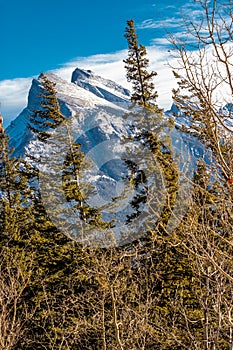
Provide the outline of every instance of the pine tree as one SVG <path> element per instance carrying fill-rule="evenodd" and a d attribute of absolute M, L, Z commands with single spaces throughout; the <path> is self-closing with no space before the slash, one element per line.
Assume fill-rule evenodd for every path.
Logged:
<path fill-rule="evenodd" d="M 158 95 L 154 88 L 152 80 L 157 74 L 153 70 L 150 74 L 148 71 L 149 62 L 146 49 L 143 45 L 139 45 L 137 35 L 134 26 L 134 20 L 128 20 L 125 36 L 128 42 L 128 59 L 124 60 L 126 64 L 127 77 L 128 81 L 132 83 L 133 87 L 133 91 L 131 98 L 135 109 L 126 115 L 126 118 L 131 118 L 131 133 L 130 138 L 142 145 L 144 149 L 151 153 L 154 159 L 154 164 L 150 164 L 150 174 L 156 171 L 156 162 L 158 162 L 163 174 L 166 193 L 166 203 L 161 213 L 160 217 L 161 227 L 166 226 L 172 213 L 176 201 L 178 190 L 179 172 L 174 159 L 174 153 L 172 149 L 171 141 L 168 135 L 161 137 L 160 134 L 169 134 L 173 124 L 169 121 L 165 120 L 162 111 L 158 106 L 156 102 Z M 129 216 L 129 221 L 140 213 L 140 205 L 146 202 L 147 191 L 146 186 L 146 178 L 141 181 L 141 177 L 132 173 L 132 165 L 130 170 L 137 183 L 133 186 L 139 188 L 139 183 L 142 192 L 136 194 L 131 203 L 135 213 Z"/>
<path fill-rule="evenodd" d="M 31 210 L 33 203 L 33 194 L 30 185 L 30 181 L 31 175 L 30 168 L 23 160 L 12 157 L 12 152 L 9 148 L 8 137 L 5 132 L 0 135 L 0 227 L 3 243 L 3 237 L 10 241 L 22 231 L 26 232 L 29 224 L 32 220 L 31 215 Z"/>
<path fill-rule="evenodd" d="M 41 96 L 42 100 L 40 103 L 41 109 L 35 110 L 30 120 L 31 124 L 30 125 L 30 129 L 37 134 L 39 140 L 44 141 L 51 135 L 51 131 L 59 126 L 63 122 L 66 120 L 65 116 L 61 113 L 59 101 L 58 100 L 56 94 L 55 86 L 56 84 L 52 82 L 42 73 L 39 78 L 40 79 L 42 91 Z"/>
<path fill-rule="evenodd" d="M 104 229 L 113 227 L 113 222 L 103 222 L 102 217 L 100 210 L 97 208 L 90 206 L 87 201 L 89 196 L 92 192 L 91 186 L 86 184 L 86 180 L 81 184 L 80 178 L 83 171 L 87 169 L 87 165 L 85 160 L 85 156 L 81 149 L 81 145 L 69 142 L 69 151 L 67 155 L 64 163 L 62 181 L 63 179 L 63 189 L 65 193 L 67 201 L 73 204 L 73 208 L 77 210 L 79 219 L 83 221 L 84 224 L 89 225 L 92 229 L 97 228 Z M 70 133 L 69 129 L 67 127 L 67 132 Z"/>
<path fill-rule="evenodd" d="M 41 109 L 35 111 L 34 115 L 31 119 L 32 124 L 31 128 L 38 137 L 42 150 L 42 154 L 38 163 L 38 167 L 42 169 L 40 172 L 40 183 L 43 184 L 43 198 L 44 203 L 52 203 L 47 208 L 49 217 L 57 219 L 61 230 L 74 239 L 79 240 L 80 230 L 83 238 L 83 232 L 97 231 L 101 231 L 112 227 L 113 223 L 103 221 L 102 218 L 101 210 L 88 204 L 88 200 L 90 193 L 90 187 L 86 180 L 81 183 L 81 177 L 88 167 L 84 154 L 81 150 L 81 146 L 76 144 L 71 132 L 72 118 L 68 120 L 61 112 L 56 90 L 56 85 L 42 74 L 40 78 L 43 91 L 42 96 Z M 67 224 L 65 207 L 57 204 L 56 200 L 50 202 L 51 192 L 56 192 L 56 198 L 64 198 L 68 201 L 65 205 L 73 214 L 69 218 L 69 225 Z M 47 148 L 46 154 L 43 152 L 45 143 Z M 60 174 L 61 181 L 58 181 L 57 175 Z M 29 154 L 29 158 L 34 156 Z"/>
<path fill-rule="evenodd" d="M 127 72 L 127 80 L 133 84 L 133 92 L 131 96 L 131 101 L 135 104 L 137 104 L 150 109 L 155 112 L 161 111 L 156 104 L 156 100 L 158 96 L 157 91 L 153 88 L 155 88 L 152 79 L 158 74 L 154 71 L 148 72 L 149 61 L 147 57 L 147 52 L 145 46 L 138 43 L 138 38 L 135 29 L 133 20 L 128 20 L 126 30 L 125 36 L 128 42 L 128 58 L 124 61 Z"/>

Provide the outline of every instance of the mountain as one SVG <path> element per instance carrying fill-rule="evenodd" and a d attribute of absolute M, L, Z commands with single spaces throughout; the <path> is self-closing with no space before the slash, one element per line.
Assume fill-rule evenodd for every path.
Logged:
<path fill-rule="evenodd" d="M 130 96 L 129 91 L 118 84 L 110 80 L 105 79 L 99 76 L 96 76 L 93 72 L 89 70 L 85 71 L 77 68 L 72 74 L 71 82 L 82 88 L 93 93 L 93 94 L 110 102 L 124 104 L 127 97 L 127 103 Z"/>
<path fill-rule="evenodd" d="M 81 70 L 77 68 L 72 75 L 72 82 L 66 81 L 51 73 L 46 73 L 45 76 L 51 81 L 55 83 L 58 99 L 61 105 L 61 109 L 64 115 L 68 118 L 75 115 L 82 114 L 82 119 L 78 118 L 84 131 L 88 129 L 92 126 L 87 123 L 94 123 L 101 110 L 109 111 L 109 115 L 110 119 L 102 117 L 102 123 L 99 123 L 100 133 L 103 134 L 107 127 L 109 133 L 119 132 L 118 130 L 122 122 L 117 118 L 112 119 L 112 115 L 119 114 L 129 102 L 129 91 L 115 83 L 95 75 L 90 71 Z M 30 118 L 35 110 L 40 108 L 41 97 L 42 91 L 39 78 L 33 80 L 29 93 L 27 106 L 9 126 L 7 130 L 11 140 L 12 146 L 15 148 L 15 156 L 24 155 L 26 148 L 33 136 L 28 126 L 30 125 Z M 90 121 L 90 118 L 84 117 L 91 112 L 96 113 L 94 120 Z"/>
<path fill-rule="evenodd" d="M 165 192 L 161 170 L 155 176 L 150 167 L 152 156 L 149 150 L 145 147 L 140 150 L 132 143 L 125 146 L 122 142 L 122 136 L 129 133 L 131 120 L 126 115 L 130 116 L 130 95 L 128 90 L 113 82 L 96 75 L 89 70 L 84 70 L 77 68 L 72 75 L 71 82 L 66 81 L 51 73 L 45 73 L 46 78 L 55 83 L 55 88 L 62 112 L 68 119 L 73 141 L 82 145 L 81 149 L 85 154 L 89 168 L 83 176 L 82 181 L 91 185 L 94 190 L 89 199 L 90 205 L 101 209 L 103 219 L 107 221 L 115 220 L 117 224 L 110 233 L 118 243 L 129 230 L 129 226 L 136 225 L 144 230 L 147 220 L 151 215 L 151 202 L 155 203 L 157 211 L 161 210 Z M 27 106 L 7 129 L 14 151 L 15 156 L 22 156 L 32 162 L 31 158 L 39 160 L 35 162 L 40 174 L 40 189 L 42 198 L 47 211 L 54 223 L 67 235 L 73 235 L 71 223 L 77 223 L 77 217 L 67 203 L 62 190 L 62 170 L 67 153 L 67 135 L 62 126 L 57 128 L 50 139 L 46 144 L 38 140 L 29 127 L 33 125 L 34 111 L 39 109 L 43 91 L 41 83 L 41 75 L 39 78 L 33 80 L 29 94 Z M 188 191 L 184 181 L 185 176 L 192 173 L 197 158 L 203 157 L 203 149 L 197 140 L 182 134 L 176 130 L 184 121 L 181 114 L 177 120 L 176 127 L 171 132 L 167 129 L 160 134 L 168 133 L 171 138 L 175 156 L 182 155 L 179 166 L 183 173 L 179 193 L 179 204 L 176 210 L 185 212 L 187 195 Z M 147 198 L 145 193 L 146 189 L 144 185 L 132 188 L 128 180 L 128 170 L 124 162 L 126 149 L 135 173 L 144 175 L 150 187 L 149 194 L 152 198 L 149 205 L 142 200 L 135 219 L 129 224 L 126 219 L 133 214 L 132 201 L 139 195 L 141 199 Z M 174 104 L 169 112 L 164 113 L 167 118 L 172 117 L 176 108 Z M 97 232 L 97 236 L 93 232 L 90 239 L 96 241 L 101 233 Z M 154 198 L 158 197 L 159 193 L 159 207 L 155 202 Z M 59 207 L 62 215 L 56 215 Z M 135 232 L 132 226 L 129 231 Z M 127 237 L 128 241 L 135 237 Z M 79 232 L 84 232 L 82 227 Z M 54 153 L 54 144 L 56 149 Z"/>

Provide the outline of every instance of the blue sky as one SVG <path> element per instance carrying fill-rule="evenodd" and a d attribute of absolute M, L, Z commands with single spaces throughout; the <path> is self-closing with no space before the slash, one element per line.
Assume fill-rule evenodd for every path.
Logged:
<path fill-rule="evenodd" d="M 139 42 L 152 49 L 151 69 L 162 70 L 161 91 L 160 96 L 164 96 L 163 100 L 168 106 L 170 102 L 165 91 L 167 87 L 164 68 L 167 54 L 166 30 L 174 33 L 181 30 L 181 11 L 192 15 L 194 0 L 187 0 L 120 0 L 116 1 L 104 0 L 42 0 L 38 1 L 26 0 L 0 0 L 1 26 L 0 84 L 0 111 L 4 117 L 6 127 L 27 104 L 27 97 L 32 78 L 38 76 L 41 72 L 54 71 L 63 78 L 70 80 L 71 72 L 78 66 L 85 69 L 91 69 L 98 74 L 127 86 L 124 67 L 122 61 L 127 55 L 127 42 L 124 36 L 127 19 L 134 19 L 139 38 Z"/>
<path fill-rule="evenodd" d="M 26 0 L 0 0 L 1 24 L 1 33 L 0 80 L 24 77 L 33 75 L 56 68 L 68 61 L 77 57 L 114 52 L 127 48 L 127 43 L 124 37 L 124 32 L 127 20 L 132 18 L 138 26 L 146 21 L 162 21 L 176 16 L 185 1 L 181 0 L 172 1 L 168 0 L 159 1 L 151 0 L 121 0 L 117 1 L 97 0 L 42 0 L 38 1 Z M 142 43 L 149 46 L 154 37 L 162 37 L 164 29 L 156 28 L 137 29 Z"/>

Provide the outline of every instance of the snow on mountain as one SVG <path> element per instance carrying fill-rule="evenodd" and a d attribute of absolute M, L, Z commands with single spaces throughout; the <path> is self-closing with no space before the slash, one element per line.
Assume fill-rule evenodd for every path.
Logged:
<path fill-rule="evenodd" d="M 56 84 L 55 88 L 57 92 L 57 96 L 60 103 L 63 114 L 69 118 L 72 116 L 78 116 L 79 122 L 82 126 L 83 130 L 87 130 L 98 125 L 105 132 L 112 133 L 122 127 L 122 121 L 118 118 L 113 118 L 117 112 L 118 115 L 129 102 L 129 91 L 111 81 L 103 79 L 87 71 L 76 69 L 73 76 L 75 83 L 69 82 L 51 73 L 45 74 L 48 79 Z M 10 137 L 13 148 L 14 146 L 16 156 L 23 155 L 25 151 L 25 147 L 29 144 L 33 136 L 27 125 L 30 125 L 30 119 L 33 115 L 33 111 L 40 108 L 42 90 L 39 77 L 38 79 L 33 79 L 29 93 L 27 106 L 9 126 L 6 130 Z M 80 80 L 77 78 L 79 73 Z M 86 84 L 84 78 L 86 76 Z M 106 111 L 108 115 L 106 119 Z"/>
<path fill-rule="evenodd" d="M 107 100 L 107 101 L 115 103 L 124 103 L 126 97 L 130 97 L 129 91 L 118 84 L 110 80 L 105 79 L 99 76 L 94 75 L 94 73 L 90 70 L 85 71 L 77 68 L 72 75 L 71 81 L 77 85 L 93 93 L 97 96 Z"/>
<path fill-rule="evenodd" d="M 55 88 L 62 112 L 68 119 L 73 141 L 80 144 L 91 169 L 86 172 L 84 178 L 95 190 L 89 201 L 89 205 L 101 208 L 103 219 L 107 221 L 116 220 L 117 226 L 110 232 L 118 243 L 122 240 L 129 230 L 129 224 L 126 225 L 127 217 L 133 214 L 131 202 L 134 197 L 143 192 L 143 188 L 132 189 L 126 179 L 127 170 L 122 158 L 124 147 L 121 142 L 122 136 L 126 134 L 129 127 L 128 123 L 124 117 L 129 111 L 129 91 L 112 81 L 104 79 L 90 71 L 77 68 L 73 73 L 71 83 L 51 73 L 46 73 L 45 76 L 51 81 L 55 83 Z M 41 96 L 43 92 L 41 84 L 41 77 L 33 80 L 29 94 L 27 106 L 7 129 L 16 156 L 25 156 L 29 154 L 39 161 L 37 165 L 41 174 L 40 190 L 47 211 L 55 224 L 67 235 L 72 235 L 72 229 L 67 229 L 77 222 L 77 216 L 73 213 L 60 189 L 62 188 L 62 171 L 68 150 L 67 145 L 67 134 L 63 125 L 59 126 L 54 132 L 50 140 L 45 144 L 37 139 L 28 126 L 32 124 L 34 111 L 40 109 Z M 153 215 L 156 206 L 160 210 L 163 206 L 163 183 L 159 169 L 156 176 L 150 172 L 151 152 L 145 148 L 138 153 L 134 151 L 134 144 L 130 149 L 136 171 L 145 175 L 151 187 L 149 193 L 151 197 L 149 206 L 142 201 L 140 205 L 139 215 L 133 220 L 133 224 L 143 228 L 150 214 L 151 203 L 155 204 Z M 187 137 L 183 139 L 181 133 L 175 129 L 170 134 L 176 156 L 182 155 L 182 160 L 179 166 L 184 173 L 192 171 L 195 164 L 195 159 L 203 156 L 201 145 L 194 139 Z M 182 197 L 184 193 L 182 185 L 179 194 L 181 198 L 182 207 L 175 208 L 180 212 L 185 211 L 186 200 Z M 90 239 L 97 240 L 101 238 L 99 232 L 91 234 Z M 55 215 L 59 207 L 62 214 L 59 218 Z M 168 117 L 172 116 L 175 106 L 167 113 Z M 119 197 L 118 203 L 113 202 L 113 197 Z M 182 115 L 178 123 L 183 124 Z M 43 174 L 47 174 L 46 180 L 43 180 Z M 70 224 L 67 227 L 67 217 Z M 134 232 L 134 226 L 129 231 Z M 135 239 L 128 236 L 128 240 Z M 157 199 L 159 193 L 162 195 Z M 55 197 L 60 193 L 59 198 Z M 52 208 L 57 208 L 53 212 Z"/>

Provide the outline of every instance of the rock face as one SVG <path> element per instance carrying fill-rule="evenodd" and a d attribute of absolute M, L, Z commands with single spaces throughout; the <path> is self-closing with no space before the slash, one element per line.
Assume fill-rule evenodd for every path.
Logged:
<path fill-rule="evenodd" d="M 48 79 L 56 84 L 55 88 L 57 92 L 57 96 L 61 106 L 62 113 L 68 118 L 72 117 L 76 117 L 81 131 L 82 128 L 85 136 L 88 130 L 95 128 L 95 139 L 109 138 L 113 134 L 118 134 L 123 125 L 120 117 L 127 106 L 129 102 L 129 91 L 120 86 L 112 81 L 104 79 L 89 71 L 82 70 L 77 68 L 72 75 L 72 83 L 60 78 L 54 74 L 46 73 L 45 75 Z M 33 79 L 29 93 L 27 106 L 11 124 L 7 129 L 7 133 L 10 135 L 11 143 L 15 150 L 15 156 L 23 155 L 33 136 L 28 126 L 31 124 L 30 120 L 33 115 L 33 111 L 38 110 L 40 106 L 42 90 L 39 77 L 38 79 Z"/>
<path fill-rule="evenodd" d="M 110 80 L 105 79 L 99 76 L 94 75 L 93 71 L 87 70 L 82 70 L 78 68 L 72 74 L 71 82 L 84 89 L 91 92 L 97 96 L 106 100 L 113 103 L 124 103 L 126 98 L 129 98 L 130 95 L 128 90 Z"/>

